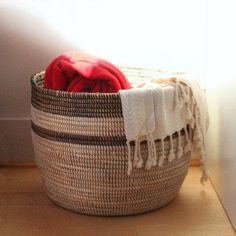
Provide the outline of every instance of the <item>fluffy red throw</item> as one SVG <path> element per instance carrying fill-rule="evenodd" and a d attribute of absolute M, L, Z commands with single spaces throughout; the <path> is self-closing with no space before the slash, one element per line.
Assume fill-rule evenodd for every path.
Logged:
<path fill-rule="evenodd" d="M 109 62 L 103 59 L 98 58 L 88 55 L 77 52 L 69 52 L 63 54 L 52 61 L 49 65 L 46 70 L 45 75 L 44 87 L 48 89 L 68 91 L 77 92 L 84 92 L 95 93 L 99 92 L 104 93 L 113 93 L 117 92 L 122 89 L 127 89 L 131 88 L 129 81 L 125 77 L 119 69 Z"/>

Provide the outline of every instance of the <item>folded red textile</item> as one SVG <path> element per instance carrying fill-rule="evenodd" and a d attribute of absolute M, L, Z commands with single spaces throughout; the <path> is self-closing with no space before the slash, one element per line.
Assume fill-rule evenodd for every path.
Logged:
<path fill-rule="evenodd" d="M 117 92 L 122 89 L 127 89 L 131 88 L 129 81 L 125 77 L 119 69 L 109 62 L 103 59 L 98 58 L 88 55 L 77 52 L 69 52 L 61 55 L 53 60 L 48 66 L 46 70 L 45 75 L 44 87 L 48 89 L 68 91 L 77 92 L 84 92 L 95 93 L 99 92 L 104 93 L 113 93 Z"/>

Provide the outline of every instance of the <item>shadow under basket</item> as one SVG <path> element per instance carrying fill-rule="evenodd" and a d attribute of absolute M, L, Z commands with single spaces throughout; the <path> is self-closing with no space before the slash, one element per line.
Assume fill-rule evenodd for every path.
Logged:
<path fill-rule="evenodd" d="M 137 169 L 133 169 L 129 176 L 127 172 L 128 166 L 128 157 L 120 95 L 116 94 L 88 93 L 75 93 L 43 89 L 44 71 L 31 77 L 32 93 L 31 105 L 32 123 L 32 136 L 36 162 L 42 175 L 46 192 L 52 201 L 65 208 L 79 213 L 104 216 L 127 215 L 137 214 L 153 210 L 162 207 L 175 198 L 183 182 L 188 170 L 191 152 L 187 152 L 170 162 L 166 159 L 161 167 L 156 166 L 147 171 L 144 167 Z M 148 145 L 144 140 L 141 144 L 141 153 L 145 162 L 148 155 Z M 144 76 L 147 71 L 131 68 L 130 73 Z M 161 152 L 161 141 L 155 140 L 157 155 Z M 176 154 L 177 148 L 177 135 L 173 133 L 173 146 Z M 170 143 L 167 137 L 164 142 L 166 155 L 170 147 Z M 188 144 L 182 131 L 181 140 L 183 146 Z M 133 153 L 134 145 L 130 145 Z"/>

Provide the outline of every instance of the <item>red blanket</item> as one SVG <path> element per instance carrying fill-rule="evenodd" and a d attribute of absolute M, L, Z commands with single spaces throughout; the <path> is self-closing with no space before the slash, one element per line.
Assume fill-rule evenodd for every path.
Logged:
<path fill-rule="evenodd" d="M 117 92 L 122 89 L 127 89 L 131 88 L 129 81 L 125 77 L 119 69 L 109 62 L 103 59 L 96 58 L 92 56 L 87 55 L 76 52 L 70 52 L 61 55 L 53 60 L 46 69 L 44 87 L 48 89 L 68 91 L 79 92 L 86 92 L 97 93 L 95 92 L 110 93 Z"/>

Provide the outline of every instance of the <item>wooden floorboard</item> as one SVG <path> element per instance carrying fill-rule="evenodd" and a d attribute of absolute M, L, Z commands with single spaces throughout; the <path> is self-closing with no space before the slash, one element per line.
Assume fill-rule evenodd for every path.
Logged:
<path fill-rule="evenodd" d="M 209 182 L 204 187 L 199 183 L 200 173 L 199 167 L 190 167 L 189 173 L 177 197 L 172 203 L 165 207 L 155 211 L 137 216 L 121 217 L 103 217 L 87 216 L 74 213 L 61 208 L 57 206 L 49 200 L 43 190 L 41 178 L 38 171 L 35 167 L 2 167 L 0 170 L 0 236 L 58 236 L 63 235 L 74 236 L 83 235 L 87 236 L 92 235 L 107 235 L 111 236 L 122 235 L 153 236 L 151 235 L 174 236 L 202 236 L 231 236 L 235 235 L 232 227 L 221 205 L 213 188 Z"/>

